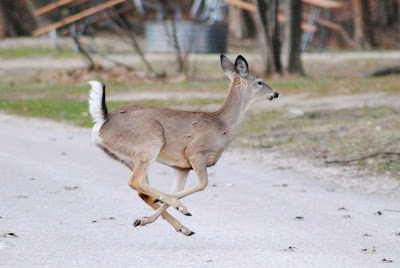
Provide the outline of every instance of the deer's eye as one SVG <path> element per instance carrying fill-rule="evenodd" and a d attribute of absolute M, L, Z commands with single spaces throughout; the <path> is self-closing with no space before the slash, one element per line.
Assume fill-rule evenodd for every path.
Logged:
<path fill-rule="evenodd" d="M 257 84 L 261 86 L 262 85 L 262 81 L 258 81 Z"/>

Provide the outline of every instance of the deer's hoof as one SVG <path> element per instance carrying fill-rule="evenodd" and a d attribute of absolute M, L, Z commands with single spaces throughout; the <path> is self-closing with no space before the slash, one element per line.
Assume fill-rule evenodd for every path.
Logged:
<path fill-rule="evenodd" d="M 193 233 L 195 232 L 185 229 L 179 229 L 179 233 L 180 232 L 185 235 L 187 236 L 191 236 L 196 233 Z"/>
<path fill-rule="evenodd" d="M 134 221 L 133 226 L 136 227 L 140 225 L 141 224 L 141 220 L 138 219 Z"/>

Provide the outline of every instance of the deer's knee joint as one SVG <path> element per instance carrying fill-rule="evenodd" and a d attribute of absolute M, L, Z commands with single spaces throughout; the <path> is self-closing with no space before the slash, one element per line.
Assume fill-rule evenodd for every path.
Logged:
<path fill-rule="evenodd" d="M 208 184 L 208 182 L 206 181 L 202 182 L 204 181 L 200 182 L 199 187 L 200 191 L 204 190 L 207 186 Z"/>
<path fill-rule="evenodd" d="M 132 188 L 137 191 L 141 192 L 143 192 L 139 190 L 142 189 L 141 184 L 137 182 L 133 181 L 130 180 L 128 183 L 128 185 Z"/>

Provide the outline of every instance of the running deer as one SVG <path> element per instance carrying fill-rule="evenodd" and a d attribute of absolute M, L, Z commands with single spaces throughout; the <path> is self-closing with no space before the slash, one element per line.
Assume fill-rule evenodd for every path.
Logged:
<path fill-rule="evenodd" d="M 267 99 L 272 100 L 280 94 L 249 72 L 249 68 L 245 58 L 239 55 L 234 64 L 224 55 L 220 55 L 221 65 L 224 72 L 231 81 L 230 91 L 222 106 L 215 112 L 184 111 L 138 104 L 125 105 L 108 112 L 105 100 L 105 85 L 97 81 L 90 81 L 91 88 L 89 100 L 89 109 L 95 123 L 92 133 L 93 142 L 112 158 L 122 162 L 133 172 L 127 184 L 137 191 L 140 197 L 155 210 L 150 216 L 137 219 L 133 226 L 143 226 L 153 222 L 160 216 L 166 220 L 179 232 L 187 236 L 195 234 L 191 230 L 183 225 L 166 211 L 170 205 L 187 216 L 191 216 L 186 206 L 181 203 L 180 199 L 196 192 L 204 190 L 208 183 L 207 167 L 215 165 L 224 150 L 238 133 L 243 122 L 247 111 L 253 102 L 260 99 Z M 154 160 L 176 169 L 176 174 L 171 193 L 167 194 L 150 187 L 147 170 Z M 194 170 L 198 177 L 200 183 L 193 187 L 184 190 L 185 183 L 190 170 Z"/>

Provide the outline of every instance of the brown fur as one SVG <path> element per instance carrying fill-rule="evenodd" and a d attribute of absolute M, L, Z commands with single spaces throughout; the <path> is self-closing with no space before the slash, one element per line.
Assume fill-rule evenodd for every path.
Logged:
<path fill-rule="evenodd" d="M 224 150 L 238 133 L 245 118 L 246 111 L 255 100 L 276 98 L 279 94 L 249 72 L 247 63 L 243 57 L 239 56 L 234 65 L 226 56 L 221 56 L 221 64 L 225 73 L 232 81 L 229 94 L 221 108 L 214 112 L 199 112 L 183 111 L 137 104 L 121 106 L 108 113 L 107 119 L 100 129 L 97 144 L 109 155 L 124 162 L 133 172 L 128 184 L 139 192 L 144 201 L 157 210 L 149 222 L 153 221 L 160 215 L 173 221 L 164 211 L 171 205 L 186 215 L 191 215 L 179 199 L 195 192 L 203 190 L 208 184 L 207 168 L 216 164 Z M 147 170 L 153 159 L 178 170 L 178 180 L 186 180 L 187 174 L 186 170 L 194 169 L 199 178 L 199 184 L 189 189 L 183 190 L 184 184 L 179 186 L 174 193 L 167 195 L 153 188 L 148 184 L 147 175 Z M 162 199 L 165 204 L 159 208 L 148 200 Z M 137 222 L 141 225 L 147 224 L 148 218 L 143 218 Z"/>

